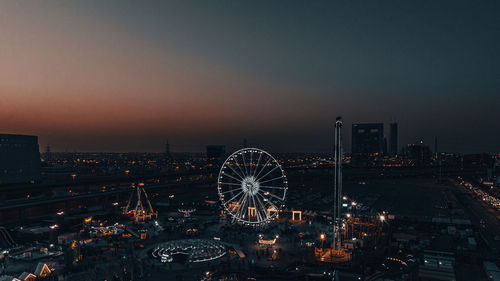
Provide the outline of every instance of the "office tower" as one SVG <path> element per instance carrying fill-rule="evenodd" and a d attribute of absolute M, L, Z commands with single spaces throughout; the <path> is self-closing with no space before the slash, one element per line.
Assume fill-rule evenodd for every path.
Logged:
<path fill-rule="evenodd" d="M 389 148 L 389 152 L 391 156 L 396 156 L 398 153 L 398 124 L 396 123 L 391 123 L 390 126 L 390 131 Z"/>
<path fill-rule="evenodd" d="M 36 181 L 40 179 L 40 154 L 37 136 L 20 135 L 4 134 L 0 134 L 0 184 L 15 183 L 27 183 L 32 181 Z"/>
<path fill-rule="evenodd" d="M 434 145 L 434 152 L 437 156 L 438 152 L 438 141 L 437 136 L 435 136 Z"/>
<path fill-rule="evenodd" d="M 168 139 L 165 144 L 165 148 L 164 155 L 165 159 L 170 159 L 171 157 L 170 145 Z"/>
<path fill-rule="evenodd" d="M 383 123 L 368 123 L 366 124 L 352 124 L 352 162 L 354 166 L 373 166 L 377 165 L 384 151 L 384 140 Z"/>
<path fill-rule="evenodd" d="M 423 141 L 421 141 L 415 144 L 408 144 L 406 148 L 406 157 L 409 162 L 409 165 L 418 167 L 427 166 L 431 163 L 430 162 L 432 155 L 431 151 L 429 147 L 429 146 L 424 144 Z"/>
<path fill-rule="evenodd" d="M 50 145 L 47 145 L 46 147 L 45 156 L 45 160 L 46 162 L 50 162 L 52 159 L 51 149 Z"/>
<path fill-rule="evenodd" d="M 165 145 L 165 154 L 167 157 L 170 156 L 170 147 L 168 139 Z"/>
<path fill-rule="evenodd" d="M 163 160 L 164 164 L 169 164 L 171 162 L 172 158 L 172 156 L 170 150 L 170 144 L 168 140 L 167 140 L 165 144 L 164 154 L 163 155 L 164 159 Z"/>

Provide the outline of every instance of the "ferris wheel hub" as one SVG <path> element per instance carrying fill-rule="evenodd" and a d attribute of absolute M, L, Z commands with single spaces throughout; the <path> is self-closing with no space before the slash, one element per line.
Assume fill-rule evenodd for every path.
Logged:
<path fill-rule="evenodd" d="M 249 177 L 245 177 L 242 182 L 242 188 L 245 193 L 251 195 L 255 195 L 259 192 L 260 188 L 260 184 L 259 183 L 255 178 L 254 176 L 247 176 Z"/>

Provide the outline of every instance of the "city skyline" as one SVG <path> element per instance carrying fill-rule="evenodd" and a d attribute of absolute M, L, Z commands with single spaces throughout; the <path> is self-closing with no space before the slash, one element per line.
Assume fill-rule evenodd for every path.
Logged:
<path fill-rule="evenodd" d="M 401 1 L 397 0 L 372 1 L 164 0 L 0 0 L 0 281 L 68 280 L 73 281 L 219 280 L 250 281 L 306 280 L 311 281 L 344 280 L 444 281 L 500 280 L 500 35 L 500 1 L 442 0 Z"/>
<path fill-rule="evenodd" d="M 336 116 L 344 116 L 346 150 L 350 151 L 350 128 L 353 123 L 384 123 L 387 139 L 391 120 L 399 123 L 399 147 L 422 140 L 432 148 L 437 135 L 440 151 L 468 153 L 500 152 L 500 132 L 495 129 L 500 120 L 495 107 L 499 102 L 499 50 L 497 8 L 494 2 L 451 1 L 418 3 L 403 3 L 392 1 L 381 3 L 352 2 L 348 3 L 317 2 L 310 6 L 296 0 L 285 5 L 260 1 L 248 3 L 206 2 L 152 2 L 150 6 L 132 2 L 51 1 L 35 2 L 3 1 L 0 5 L 0 62 L 0 132 L 38 135 L 41 149 L 50 144 L 52 151 L 163 151 L 165 142 L 169 140 L 173 151 L 203 151 L 207 144 L 241 145 L 246 138 L 250 145 L 261 146 L 276 152 L 331 152 L 333 148 L 333 128 Z"/>

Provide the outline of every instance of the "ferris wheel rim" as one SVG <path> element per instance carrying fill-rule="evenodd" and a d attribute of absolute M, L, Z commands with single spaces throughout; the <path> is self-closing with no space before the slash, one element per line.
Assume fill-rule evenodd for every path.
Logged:
<path fill-rule="evenodd" d="M 217 185 L 219 198 L 225 211 L 237 222 L 248 225 L 261 225 L 269 223 L 276 218 L 284 206 L 288 185 L 288 181 L 284 169 L 276 158 L 266 151 L 258 148 L 250 147 L 239 149 L 228 156 L 221 166 L 217 180 Z M 280 176 L 274 178 L 263 180 L 270 175 L 276 170 Z M 274 186 L 267 184 L 281 179 L 279 186 Z M 260 162 L 263 154 L 268 158 L 265 164 Z M 230 209 L 228 205 L 232 203 L 235 198 L 238 202 Z M 223 191 L 223 186 L 235 186 L 240 188 L 235 188 L 227 187 L 228 190 Z M 255 220 L 250 220 L 251 214 L 251 209 L 255 215 Z M 225 193 L 230 193 L 232 197 L 229 199 L 225 198 Z M 223 182 L 224 176 L 231 181 L 237 182 Z M 259 154 L 258 159 L 252 159 L 254 154 Z M 272 169 L 262 173 L 262 172 L 271 165 Z M 245 159 L 245 154 L 249 154 L 250 159 Z M 249 212 L 248 217 L 245 219 L 245 212 Z M 230 164 L 235 164 L 238 168 L 233 168 Z M 240 155 L 242 163 L 237 161 Z M 229 173 L 224 172 L 227 167 Z M 278 189 L 281 194 L 276 195 Z M 254 170 L 252 172 L 252 166 L 254 166 Z M 260 164 L 263 166 L 259 169 Z M 256 165 L 253 161 L 257 161 Z"/>

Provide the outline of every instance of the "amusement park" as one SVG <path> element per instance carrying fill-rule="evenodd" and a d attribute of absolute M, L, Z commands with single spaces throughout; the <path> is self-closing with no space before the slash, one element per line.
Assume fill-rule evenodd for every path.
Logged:
<path fill-rule="evenodd" d="M 455 280 L 459 272 L 468 277 L 467 265 L 491 256 L 499 239 L 491 235 L 484 219 L 475 218 L 465 205 L 486 192 L 461 177 L 448 177 L 450 185 L 438 184 L 402 170 L 384 169 L 372 174 L 353 170 L 351 160 L 345 153 L 343 145 L 343 120 L 338 116 L 333 127 L 333 153 L 329 156 L 292 156 L 274 155 L 262 149 L 245 145 L 227 154 L 217 146 L 207 147 L 207 155 L 173 158 L 169 154 L 149 155 L 145 159 L 154 158 L 170 171 L 168 176 L 133 174 L 129 165 L 124 170 L 125 178 L 108 184 L 79 182 L 76 174 L 70 173 L 70 190 L 65 185 L 49 199 L 32 191 L 36 201 L 29 198 L 0 207 L 6 227 L 0 227 L 2 280 L 83 280 L 235 280 Z M 485 207 L 493 208 L 492 200 L 483 199 Z M 495 264 L 485 263 L 490 273 L 495 271 Z"/>
<path fill-rule="evenodd" d="M 354 200 L 343 193 L 342 172 L 343 153 L 342 142 L 342 120 L 339 116 L 335 124 L 335 154 L 326 177 L 331 177 L 331 185 L 322 185 L 322 198 L 317 198 L 317 205 L 302 205 L 305 196 L 288 187 L 298 185 L 289 181 L 282 160 L 259 148 L 244 147 L 221 159 L 213 168 L 215 185 L 202 180 L 197 186 L 184 184 L 181 178 L 167 188 L 160 181 L 134 182 L 128 187 L 108 191 L 103 189 L 103 193 L 114 192 L 111 196 L 98 200 L 102 207 L 95 206 L 96 199 L 90 197 L 87 202 L 78 200 L 58 211 L 54 222 L 45 234 L 43 227 L 19 229 L 15 239 L 27 234 L 39 239 L 47 235 L 48 245 L 37 245 L 27 248 L 17 244 L 9 237 L 13 247 L 6 254 L 27 259 L 38 250 L 43 257 L 50 257 L 54 271 L 64 278 L 85 281 L 88 275 L 98 280 L 162 280 L 162 276 L 170 276 L 178 280 L 270 280 L 276 279 L 338 280 L 367 278 L 372 274 L 385 274 L 390 271 L 363 270 L 368 252 L 374 263 L 386 253 L 377 253 L 378 244 L 386 243 L 391 215 L 384 212 L 373 214 L 362 202 Z M 398 267 L 398 273 L 409 271 L 408 261 L 398 260 L 403 267 Z M 57 268 L 55 260 L 63 258 L 65 266 L 63 270 Z M 71 230 L 78 220 L 81 226 L 79 231 Z M 73 204 L 79 204 L 76 211 Z M 87 205 L 82 212 L 82 204 Z"/>
<path fill-rule="evenodd" d="M 178 205 L 167 209 L 166 217 L 158 216 L 158 211 L 153 208 L 143 183 L 137 184 L 122 212 L 123 216 L 129 216 L 135 223 L 125 228 L 125 233 L 129 233 L 141 239 L 139 259 L 144 260 L 162 272 L 197 272 L 205 280 L 246 280 L 266 278 L 281 278 L 319 280 L 341 280 L 341 275 L 356 279 L 368 277 L 363 274 L 345 273 L 340 270 L 361 267 L 360 261 L 366 259 L 364 251 L 375 248 L 387 238 L 388 221 L 392 217 L 385 212 L 370 214 L 362 210 L 362 203 L 354 201 L 342 193 L 342 121 L 339 116 L 335 124 L 335 153 L 333 161 L 333 184 L 329 192 L 330 202 L 325 209 L 305 210 L 301 208 L 287 207 L 287 198 L 289 191 L 289 180 L 281 163 L 269 153 L 259 148 L 247 147 L 237 150 L 221 161 L 216 184 L 217 200 L 206 200 L 202 203 Z M 408 272 L 408 262 L 395 258 L 399 272 Z M 201 215 L 211 211 L 215 216 Z M 168 231 L 180 231 L 165 236 Z"/>

